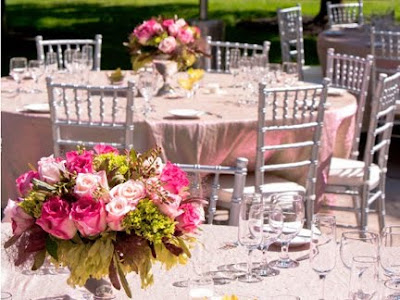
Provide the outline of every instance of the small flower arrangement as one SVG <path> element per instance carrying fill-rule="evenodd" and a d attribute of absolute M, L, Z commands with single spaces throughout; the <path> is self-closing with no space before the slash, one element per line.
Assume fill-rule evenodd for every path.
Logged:
<path fill-rule="evenodd" d="M 66 153 L 66 157 L 44 157 L 39 160 L 37 168 L 21 175 L 15 182 L 20 196 L 17 200 L 9 200 L 4 217 L 12 222 L 13 237 L 5 243 L 5 248 L 11 247 L 15 264 L 18 266 L 33 262 L 32 270 L 38 270 L 48 256 L 55 265 L 69 268 L 70 276 L 67 282 L 71 285 L 83 286 L 90 277 L 98 279 L 108 276 L 115 289 L 123 287 L 128 297 L 133 296 L 124 275 L 130 272 L 135 272 L 141 276 L 142 289 L 154 282 L 151 267 L 153 263 L 160 262 L 168 269 L 179 263 L 185 264 L 190 257 L 190 249 L 196 241 L 196 234 L 204 216 L 202 202 L 189 198 L 188 187 L 189 182 L 185 172 L 170 162 L 164 164 L 159 157 L 160 149 L 153 149 L 143 154 L 131 150 L 121 154 L 113 147 L 99 144 L 89 151 L 83 148 Z"/>
<path fill-rule="evenodd" d="M 187 22 L 181 18 L 165 19 L 160 17 L 148 20 L 137 26 L 130 35 L 127 43 L 123 44 L 129 48 L 133 70 L 137 70 L 146 64 L 150 62 L 155 58 L 161 58 L 176 61 L 178 65 L 178 69 L 182 70 L 193 65 L 198 57 L 204 54 L 205 43 L 200 34 L 200 29 L 195 26 L 189 26 Z"/>

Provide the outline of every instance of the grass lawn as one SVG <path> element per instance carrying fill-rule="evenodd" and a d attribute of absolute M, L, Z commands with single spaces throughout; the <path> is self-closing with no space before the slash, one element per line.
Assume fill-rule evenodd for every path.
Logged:
<path fill-rule="evenodd" d="M 153 16 L 162 15 L 169 17 L 176 15 L 189 20 L 197 19 L 199 14 L 199 0 L 47 0 L 6 0 L 6 17 L 7 31 L 2 33 L 2 76 L 7 75 L 9 59 L 14 56 L 24 56 L 30 59 L 36 58 L 36 51 L 34 37 L 40 33 L 45 39 L 56 38 L 92 38 L 98 33 L 103 34 L 102 61 L 102 69 L 114 69 L 118 67 L 129 70 L 130 64 L 126 50 L 122 44 L 135 26 L 144 20 Z M 209 0 L 208 19 L 221 19 L 225 23 L 225 40 L 260 43 L 264 40 L 270 40 L 272 44 L 270 55 L 270 60 L 276 62 L 280 61 L 279 35 L 276 21 L 276 10 L 280 7 L 289 7 L 301 2 L 303 15 L 305 20 L 310 20 L 319 11 L 319 0 Z M 389 9 L 396 9 L 395 14 L 398 21 L 400 20 L 400 7 L 396 0 L 364 0 L 364 9 L 366 17 L 372 13 L 382 13 Z M 316 31 L 310 32 L 305 31 L 306 64 L 319 64 L 316 52 Z"/>

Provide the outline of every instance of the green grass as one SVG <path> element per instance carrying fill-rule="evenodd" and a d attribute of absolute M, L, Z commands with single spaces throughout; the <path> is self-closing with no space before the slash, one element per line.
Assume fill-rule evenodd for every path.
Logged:
<path fill-rule="evenodd" d="M 2 76 L 8 74 L 8 63 L 11 56 L 25 56 L 31 59 L 36 57 L 36 51 L 34 37 L 39 34 L 43 35 L 45 39 L 56 38 L 84 38 L 93 37 L 98 33 L 103 34 L 102 61 L 102 69 L 130 68 L 129 57 L 122 43 L 127 40 L 128 35 L 137 24 L 153 16 L 162 15 L 169 17 L 176 15 L 189 20 L 197 19 L 199 14 L 199 0 L 51 0 L 6 0 L 6 7 L 7 33 L 2 33 Z M 209 19 L 222 19 L 225 25 L 225 40 L 258 43 L 269 39 L 272 43 L 270 55 L 271 61 L 280 61 L 280 50 L 278 32 L 276 24 L 276 9 L 293 6 L 300 2 L 302 6 L 302 11 L 305 19 L 309 19 L 319 11 L 319 0 L 209 0 Z M 396 0 L 364 0 L 365 14 L 379 13 L 395 7 Z M 309 34 L 305 33 L 306 64 L 319 64 L 316 52 L 316 34 Z M 396 19 L 400 19 L 400 9 L 397 4 Z"/>

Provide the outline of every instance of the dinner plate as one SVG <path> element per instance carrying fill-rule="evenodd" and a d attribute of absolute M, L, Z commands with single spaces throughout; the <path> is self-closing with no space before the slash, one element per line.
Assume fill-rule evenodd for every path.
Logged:
<path fill-rule="evenodd" d="M 31 112 L 46 113 L 50 112 L 50 108 L 48 103 L 31 103 L 33 104 L 28 104 L 23 106 L 23 110 L 26 111 Z"/>
<path fill-rule="evenodd" d="M 169 113 L 170 114 L 176 117 L 183 118 L 193 119 L 198 117 L 204 114 L 204 111 L 201 111 L 193 109 L 174 109 L 168 111 Z"/>
<path fill-rule="evenodd" d="M 311 231 L 312 230 L 303 228 L 296 237 L 291 240 L 289 247 L 299 247 L 304 245 L 310 243 L 311 237 Z M 279 245 L 282 243 L 278 240 L 278 241 L 273 244 Z"/>

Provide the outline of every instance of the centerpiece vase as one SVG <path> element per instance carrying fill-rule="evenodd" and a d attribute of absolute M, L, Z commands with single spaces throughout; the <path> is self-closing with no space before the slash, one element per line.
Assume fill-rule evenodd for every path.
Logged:
<path fill-rule="evenodd" d="M 156 95 L 159 96 L 173 95 L 176 93 L 174 89 L 171 85 L 170 82 L 171 76 L 173 76 L 178 70 L 177 62 L 171 60 L 163 59 L 154 59 L 153 63 L 156 69 L 161 75 L 163 79 L 163 85 L 158 91 Z"/>

